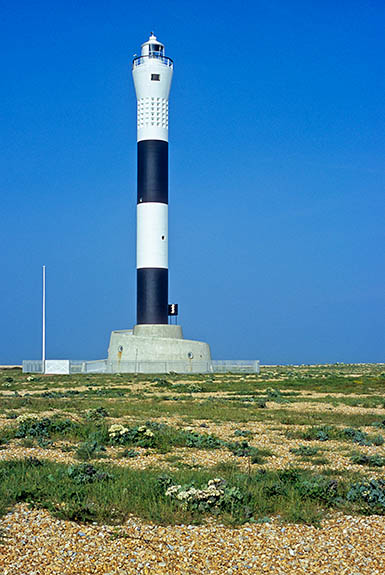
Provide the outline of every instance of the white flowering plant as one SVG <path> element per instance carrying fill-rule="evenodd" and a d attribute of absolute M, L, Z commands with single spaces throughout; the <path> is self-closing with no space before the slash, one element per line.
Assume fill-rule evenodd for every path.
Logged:
<path fill-rule="evenodd" d="M 127 427 L 121 424 L 112 424 L 108 430 L 110 442 L 114 444 L 131 445 L 135 445 L 143 447 L 153 447 L 155 444 L 155 434 L 146 425 L 131 427 Z"/>
<path fill-rule="evenodd" d="M 186 485 L 169 485 L 165 491 L 165 495 L 176 501 L 185 509 L 196 510 L 201 512 L 205 512 L 209 511 L 213 513 L 217 513 L 221 510 L 230 510 L 242 504 L 244 497 L 239 488 L 235 487 L 229 487 L 224 479 L 219 478 L 215 478 L 208 481 L 206 485 L 199 489 L 192 484 Z"/>

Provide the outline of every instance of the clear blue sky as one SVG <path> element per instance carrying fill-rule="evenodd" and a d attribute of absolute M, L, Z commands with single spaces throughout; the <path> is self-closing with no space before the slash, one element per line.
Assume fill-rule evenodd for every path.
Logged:
<path fill-rule="evenodd" d="M 373 362 L 385 361 L 384 312 L 384 162 L 385 136 L 383 127 L 385 2 L 377 0 L 203 2 L 163 1 L 64 1 L 2 1 L 1 50 L 4 55 L 1 68 L 1 208 L 0 361 L 5 363 L 40 357 L 41 265 L 47 265 L 47 355 L 52 358 L 94 359 L 106 357 L 110 330 L 133 327 L 135 314 L 136 103 L 130 68 L 133 55 L 153 29 L 176 64 L 170 102 L 170 302 L 178 302 L 185 336 L 210 342 L 215 359 L 260 359 L 262 363 Z"/>

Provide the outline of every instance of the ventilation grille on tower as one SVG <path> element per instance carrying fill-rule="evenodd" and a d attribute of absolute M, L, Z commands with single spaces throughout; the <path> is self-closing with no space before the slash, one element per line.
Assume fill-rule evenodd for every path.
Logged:
<path fill-rule="evenodd" d="M 137 103 L 137 114 L 138 128 L 143 128 L 149 126 L 168 128 L 168 101 L 163 98 L 148 97 L 139 99 Z"/>

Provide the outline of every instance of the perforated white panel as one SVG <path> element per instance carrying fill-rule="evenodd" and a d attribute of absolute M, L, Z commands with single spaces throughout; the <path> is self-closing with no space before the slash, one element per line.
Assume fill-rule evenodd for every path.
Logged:
<path fill-rule="evenodd" d="M 168 141 L 168 100 L 160 97 L 147 97 L 141 98 L 137 101 L 137 125 L 138 141 L 148 139 L 155 139 Z"/>
<path fill-rule="evenodd" d="M 155 126 L 164 128 L 168 128 L 168 102 L 165 98 L 146 97 L 138 100 L 137 105 L 137 122 L 138 128 L 142 128 L 146 126 Z"/>

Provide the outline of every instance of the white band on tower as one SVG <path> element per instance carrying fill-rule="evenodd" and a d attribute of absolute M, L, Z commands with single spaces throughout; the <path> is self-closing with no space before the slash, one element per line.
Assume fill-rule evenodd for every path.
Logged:
<path fill-rule="evenodd" d="M 168 205 L 163 203 L 148 202 L 137 205 L 137 268 L 168 268 Z"/>

